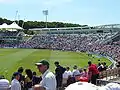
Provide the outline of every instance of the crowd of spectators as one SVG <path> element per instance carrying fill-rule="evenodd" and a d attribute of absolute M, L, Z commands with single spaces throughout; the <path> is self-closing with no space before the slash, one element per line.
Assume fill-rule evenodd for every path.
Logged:
<path fill-rule="evenodd" d="M 0 47 L 3 48 L 16 48 L 19 44 L 20 42 L 18 41 L 22 39 L 22 36 L 20 32 L 18 31 L 0 31 Z"/>
<path fill-rule="evenodd" d="M 19 67 L 17 72 L 16 70 L 13 74 L 10 83 L 7 79 L 6 80 L 4 76 L 0 76 L 0 90 L 32 90 L 32 86 L 37 85 L 35 84 L 39 84 L 42 79 L 42 77 L 40 76 L 36 76 L 36 72 L 34 72 L 30 69 L 25 69 L 25 73 L 23 76 L 24 68 L 23 67 Z"/>
<path fill-rule="evenodd" d="M 94 77 L 96 70 L 98 70 L 97 73 L 98 75 L 102 70 L 106 70 L 107 69 L 105 65 L 102 65 L 102 63 L 100 63 L 97 65 L 94 64 L 93 65 L 90 60 L 88 63 L 88 68 L 81 68 L 75 65 L 74 64 L 73 69 L 68 66 L 66 67 L 60 65 L 58 61 L 57 61 L 54 63 L 56 67 L 54 74 L 53 72 L 54 77 L 55 75 L 56 82 L 56 86 L 57 90 L 61 90 L 61 87 L 66 87 L 71 84 L 77 82 L 77 81 L 90 82 L 92 83 L 92 79 L 93 77 L 93 81 L 97 79 L 96 76 Z M 10 83 L 9 82 L 8 80 L 3 77 L 0 77 L 0 86 L 1 90 L 4 90 L 3 88 L 5 88 L 5 90 L 33 90 L 34 89 L 32 89 L 35 85 L 40 84 L 41 81 L 44 80 L 43 77 L 45 72 L 41 73 L 43 74 L 43 76 L 38 76 L 37 77 L 36 72 L 35 72 L 30 69 L 25 69 L 25 71 L 23 67 L 19 67 L 18 70 L 13 73 Z M 40 68 L 40 72 L 42 67 L 41 63 L 36 63 L 37 67 Z M 46 65 L 48 65 L 50 65 L 46 63 L 48 63 L 48 62 L 44 60 L 41 61 L 41 62 Z M 99 69 L 101 65 L 101 69 L 99 71 L 98 67 Z M 47 85 L 49 86 L 48 88 L 52 86 Z M 49 82 L 49 84 L 51 83 L 53 82 Z M 91 65 L 89 65 L 89 64 L 91 63 Z M 49 66 L 48 66 L 48 70 L 49 68 Z M 9 89 L 6 89 L 7 87 Z M 25 72 L 24 74 L 22 73 Z M 50 79 L 49 77 L 48 79 Z M 93 84 L 95 84 L 94 82 Z M 51 88 L 50 90 L 52 90 Z"/>
<path fill-rule="evenodd" d="M 11 35 L 11 37 L 16 36 L 18 36 L 16 35 L 20 32 L 16 31 L 0 31 L 0 37 L 6 37 L 6 36 L 10 37 Z"/>
<path fill-rule="evenodd" d="M 111 57 L 112 58 L 117 61 L 118 60 L 120 59 L 120 47 L 115 45 L 104 44 L 100 44 L 101 41 L 103 40 L 103 42 L 106 38 L 110 38 L 110 34 L 108 35 L 103 35 L 103 36 L 99 34 L 87 34 L 89 35 L 85 34 L 77 35 L 71 34 L 73 35 L 36 35 L 34 36 L 29 40 L 25 42 L 20 44 L 19 47 L 22 48 L 35 48 L 39 49 L 40 48 L 44 49 L 63 50 L 74 51 L 78 51 L 97 53 L 102 55 Z M 112 36 L 114 34 L 111 34 L 111 38 Z"/>

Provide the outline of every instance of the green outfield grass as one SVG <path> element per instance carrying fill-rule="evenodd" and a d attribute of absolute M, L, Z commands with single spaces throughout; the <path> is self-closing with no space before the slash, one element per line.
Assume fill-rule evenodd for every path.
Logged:
<path fill-rule="evenodd" d="M 32 71 L 36 71 L 38 74 L 38 71 L 35 65 L 35 63 L 41 60 L 41 59 L 45 59 L 49 61 L 50 65 L 50 70 L 52 70 L 54 72 L 55 67 L 54 64 L 55 61 L 59 61 L 61 65 L 65 67 L 68 66 L 72 69 L 73 65 L 78 65 L 80 67 L 87 67 L 87 63 L 89 59 L 90 60 L 94 61 L 92 62 L 97 64 L 98 63 L 98 59 L 100 59 L 102 63 L 103 62 L 105 61 L 107 64 L 108 66 L 111 62 L 108 59 L 101 57 L 102 58 L 96 57 L 94 54 L 93 57 L 88 56 L 87 53 L 67 52 L 69 51 L 60 51 L 54 50 L 56 51 L 51 50 L 35 49 L 0 49 L 0 74 L 4 75 L 6 78 L 10 80 L 11 76 L 13 72 L 17 71 L 18 67 L 22 66 L 23 68 L 24 66 L 24 69 L 30 68 Z"/>

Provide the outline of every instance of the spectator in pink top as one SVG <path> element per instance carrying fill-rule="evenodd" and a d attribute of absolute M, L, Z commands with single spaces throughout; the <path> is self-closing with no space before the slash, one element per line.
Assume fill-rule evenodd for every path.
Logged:
<path fill-rule="evenodd" d="M 86 69 L 84 67 L 83 72 L 82 78 L 83 77 L 88 77 L 88 73 Z"/>

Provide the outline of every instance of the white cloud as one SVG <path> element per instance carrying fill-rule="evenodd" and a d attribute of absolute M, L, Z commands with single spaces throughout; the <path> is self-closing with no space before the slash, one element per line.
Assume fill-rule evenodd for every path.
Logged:
<path fill-rule="evenodd" d="M 72 2 L 74 0 L 44 0 L 43 4 L 47 6 L 60 6 L 61 5 L 62 7 L 63 4 L 67 4 Z"/>

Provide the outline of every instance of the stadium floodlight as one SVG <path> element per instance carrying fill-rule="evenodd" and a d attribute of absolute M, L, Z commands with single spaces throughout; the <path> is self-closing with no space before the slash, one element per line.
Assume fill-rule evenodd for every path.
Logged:
<path fill-rule="evenodd" d="M 19 26 L 20 15 L 18 15 L 18 24 Z"/>
<path fill-rule="evenodd" d="M 46 16 L 46 29 L 47 27 L 47 22 L 48 10 L 43 10 L 43 14 Z"/>
<path fill-rule="evenodd" d="M 14 22 L 16 19 L 18 14 L 18 10 L 17 10 L 15 15 L 15 19 Z"/>

